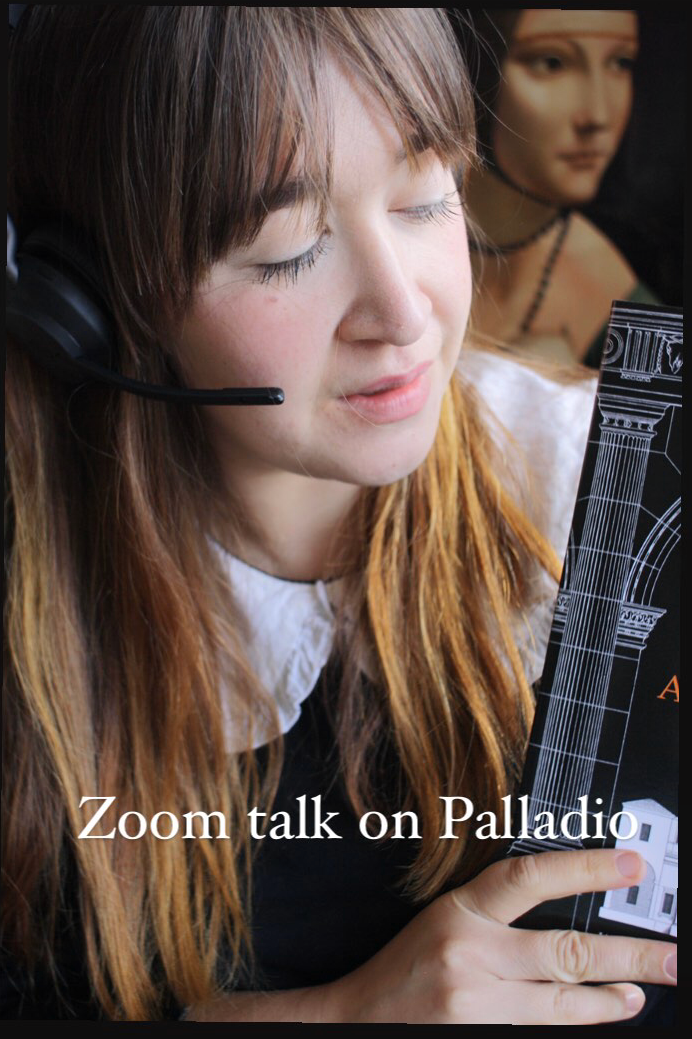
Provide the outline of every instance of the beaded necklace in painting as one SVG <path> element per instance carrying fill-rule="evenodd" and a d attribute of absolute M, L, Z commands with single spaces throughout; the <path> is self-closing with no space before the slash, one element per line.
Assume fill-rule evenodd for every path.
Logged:
<path fill-rule="evenodd" d="M 563 246 L 569 227 L 571 211 L 567 209 L 560 209 L 550 220 L 526 237 L 504 245 L 497 245 L 469 240 L 471 250 L 487 256 L 498 256 L 515 253 L 530 246 L 559 224 L 559 230 L 542 270 L 537 288 L 519 328 L 520 334 L 529 334 L 532 324 L 545 298 L 556 262 Z"/>
<path fill-rule="evenodd" d="M 563 246 L 569 227 L 570 210 L 560 213 L 561 224 L 554 242 L 542 270 L 538 286 L 519 328 L 520 333 L 524 335 L 529 334 L 533 322 L 543 302 L 549 286 L 554 267 Z"/>

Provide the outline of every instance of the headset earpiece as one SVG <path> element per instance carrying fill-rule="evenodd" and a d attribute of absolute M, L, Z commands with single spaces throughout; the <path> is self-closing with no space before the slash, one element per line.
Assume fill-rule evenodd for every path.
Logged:
<path fill-rule="evenodd" d="M 69 228 L 56 222 L 38 227 L 24 240 L 15 260 L 19 276 L 15 285 L 8 285 L 6 328 L 9 334 L 40 363 L 66 379 L 83 382 L 85 376 L 79 362 L 89 362 L 112 369 L 114 362 L 115 340 L 114 326 L 98 278 L 96 262 L 88 249 Z"/>
<path fill-rule="evenodd" d="M 144 398 L 180 404 L 201 405 L 274 405 L 283 403 L 284 395 L 280 387 L 258 387 L 203 389 L 151 384 L 123 376 L 115 369 L 116 340 L 115 327 L 98 274 L 98 265 L 88 246 L 68 225 L 58 222 L 41 226 L 28 235 L 15 257 L 13 248 L 14 232 L 8 218 L 8 242 L 6 328 L 16 344 L 64 381 L 79 384 L 96 381 Z"/>

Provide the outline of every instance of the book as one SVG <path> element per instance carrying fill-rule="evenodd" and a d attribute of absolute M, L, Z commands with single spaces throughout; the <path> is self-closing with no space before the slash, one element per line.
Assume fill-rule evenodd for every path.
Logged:
<path fill-rule="evenodd" d="M 557 849 L 620 847 L 639 852 L 647 862 L 646 878 L 634 887 L 546 902 L 521 920 L 533 927 L 567 927 L 585 931 L 676 939 L 677 933 L 678 809 L 678 717 L 680 688 L 681 423 L 683 342 L 682 310 L 616 301 L 612 307 L 589 437 L 519 795 L 523 824 L 513 826 L 514 839 L 508 854 L 528 854 Z"/>

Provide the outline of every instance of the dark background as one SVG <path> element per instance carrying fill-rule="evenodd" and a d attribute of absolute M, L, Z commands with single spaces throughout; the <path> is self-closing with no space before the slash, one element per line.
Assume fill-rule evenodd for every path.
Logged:
<path fill-rule="evenodd" d="M 681 306 L 683 294 L 684 169 L 686 73 L 689 45 L 686 15 L 664 6 L 638 12 L 640 23 L 640 52 L 634 73 L 634 104 L 631 122 L 618 155 L 604 177 L 598 197 L 585 211 L 616 243 L 644 282 L 668 305 Z"/>

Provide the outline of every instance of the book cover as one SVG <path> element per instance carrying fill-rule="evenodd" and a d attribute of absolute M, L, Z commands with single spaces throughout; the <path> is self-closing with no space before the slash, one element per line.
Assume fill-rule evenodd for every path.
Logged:
<path fill-rule="evenodd" d="M 616 301 L 613 305 L 590 432 L 517 808 L 522 808 L 509 854 L 537 853 L 546 850 L 621 846 L 639 852 L 647 862 L 646 879 L 637 886 L 546 903 L 523 919 L 532 926 L 559 926 L 594 932 L 676 938 L 677 932 L 678 813 L 678 720 L 680 680 L 681 437 L 682 310 Z"/>

